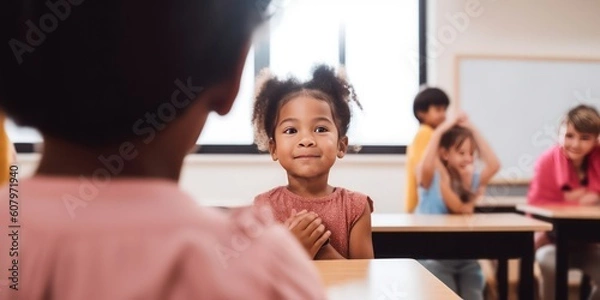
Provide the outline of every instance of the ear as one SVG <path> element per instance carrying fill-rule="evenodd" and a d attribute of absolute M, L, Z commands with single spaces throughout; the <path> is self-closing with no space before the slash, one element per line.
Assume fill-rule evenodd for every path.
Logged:
<path fill-rule="evenodd" d="M 426 112 L 422 111 L 417 111 L 417 116 L 419 121 L 422 123 L 424 119 Z"/>
<path fill-rule="evenodd" d="M 347 152 L 348 148 L 348 138 L 349 137 L 345 136 L 341 138 L 340 138 L 338 142 L 338 148 L 337 157 L 341 159 L 342 158 L 344 157 Z"/>
<path fill-rule="evenodd" d="M 271 156 L 273 161 L 277 161 L 278 159 L 276 152 L 276 145 L 274 139 L 270 138 L 272 139 L 269 139 L 269 152 Z"/>
<path fill-rule="evenodd" d="M 566 121 L 562 121 L 558 129 L 558 141 L 559 145 L 564 146 L 565 136 L 565 135 L 567 131 L 567 126 L 568 126 Z"/>
<path fill-rule="evenodd" d="M 242 50 L 239 57 L 237 59 L 235 66 L 230 75 L 225 78 L 221 83 L 217 84 L 216 88 L 218 88 L 218 96 L 213 99 L 210 104 L 210 109 L 221 115 L 225 115 L 230 111 L 240 89 L 241 79 L 245 64 L 246 59 L 251 45 L 251 40 L 248 40 Z"/>
<path fill-rule="evenodd" d="M 440 148 L 439 151 L 439 155 L 442 161 L 447 161 L 449 156 L 449 152 L 448 150 L 444 148 Z"/>

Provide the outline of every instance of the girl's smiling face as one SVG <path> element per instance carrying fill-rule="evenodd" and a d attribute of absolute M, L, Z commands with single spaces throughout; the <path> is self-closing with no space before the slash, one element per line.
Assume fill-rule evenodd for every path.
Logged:
<path fill-rule="evenodd" d="M 575 162 L 581 162 L 587 154 L 589 154 L 598 142 L 598 137 L 591 133 L 584 133 L 577 131 L 573 125 L 568 121 L 566 128 L 563 145 L 564 151 L 567 157 L 571 160 Z"/>
<path fill-rule="evenodd" d="M 300 95 L 284 103 L 278 113 L 273 139 L 270 143 L 269 149 L 273 159 L 278 160 L 289 176 L 301 178 L 313 178 L 328 174 L 336 159 L 344 157 L 347 147 L 347 137 L 339 138 L 339 132 L 330 105 L 326 101 L 313 98 L 307 95 Z"/>

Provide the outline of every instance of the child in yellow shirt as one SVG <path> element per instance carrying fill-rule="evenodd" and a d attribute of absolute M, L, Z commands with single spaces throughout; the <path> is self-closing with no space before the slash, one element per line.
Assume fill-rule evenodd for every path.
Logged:
<path fill-rule="evenodd" d="M 9 167 L 13 160 L 14 152 L 14 147 L 11 142 L 5 130 L 4 124 L 6 119 L 4 114 L 0 111 L 0 186 L 1 186 L 7 183 L 9 179 Z"/>
<path fill-rule="evenodd" d="M 417 187 L 416 172 L 416 168 L 432 135 L 434 129 L 445 120 L 447 107 L 449 106 L 449 99 L 446 93 L 438 88 L 424 87 L 416 96 L 413 103 L 413 111 L 416 118 L 419 122 L 420 126 L 412 142 L 407 149 L 406 185 L 405 186 L 405 212 L 412 213 L 415 209 L 418 203 Z"/>

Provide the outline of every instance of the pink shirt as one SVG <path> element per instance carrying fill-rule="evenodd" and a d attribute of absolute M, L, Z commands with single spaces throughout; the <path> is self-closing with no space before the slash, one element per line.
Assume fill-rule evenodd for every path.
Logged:
<path fill-rule="evenodd" d="M 373 204 L 371 200 L 368 196 L 342 188 L 336 188 L 332 194 L 319 198 L 307 198 L 301 197 L 291 192 L 286 187 L 281 186 L 259 195 L 255 198 L 254 203 L 259 206 L 269 205 L 273 210 L 276 219 L 283 223 L 290 215 L 293 208 L 298 212 L 303 210 L 312 211 L 318 214 L 326 228 L 332 232 L 330 240 L 331 245 L 345 258 L 349 258 L 349 247 L 350 231 L 365 209 L 368 204 L 371 212 L 373 211 Z"/>
<path fill-rule="evenodd" d="M 62 300 L 129 299 L 325 299 L 324 291 L 317 272 L 305 252 L 285 228 L 272 224 L 272 213 L 254 208 L 239 209 L 228 214 L 212 209 L 200 207 L 173 182 L 163 180 L 113 179 L 105 187 L 98 187 L 87 179 L 40 177 L 19 182 L 18 257 L 9 257 L 9 245 L 14 244 L 10 236 L 7 187 L 1 190 L 3 197 L 0 219 L 0 299 L 58 299 Z M 18 259 L 18 291 L 8 288 L 12 259 Z"/>
<path fill-rule="evenodd" d="M 534 168 L 534 176 L 531 181 L 527 197 L 530 204 L 558 204 L 564 202 L 563 191 L 570 189 L 575 189 L 582 186 L 575 168 L 570 161 L 565 155 L 561 146 L 556 145 L 543 153 L 538 159 Z M 588 183 L 586 187 L 588 190 L 600 193 L 600 147 L 595 147 L 587 158 L 587 172 L 586 174 Z"/>

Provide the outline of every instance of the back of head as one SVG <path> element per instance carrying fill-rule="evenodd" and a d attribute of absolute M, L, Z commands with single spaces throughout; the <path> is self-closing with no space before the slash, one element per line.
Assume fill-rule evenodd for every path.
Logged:
<path fill-rule="evenodd" d="M 21 125 L 36 127 L 44 134 L 84 145 L 98 145 L 116 143 L 136 136 L 132 125 L 148 113 L 155 112 L 161 104 L 172 101 L 171 97 L 178 89 L 181 97 L 193 95 L 200 87 L 207 88 L 227 78 L 233 73 L 255 27 L 265 19 L 265 12 L 270 0 L 166 0 L 139 2 L 110 0 L 100 1 L 67 0 L 51 2 L 26 0 L 22 1 L 4 1 L 0 10 L 2 37 L 11 47 L 2 47 L 0 58 L 0 106 Z M 178 108 L 177 115 L 182 113 L 187 106 Z"/>
<path fill-rule="evenodd" d="M 596 136 L 600 133 L 600 116 L 598 112 L 594 107 L 586 105 L 578 105 L 569 111 L 567 115 L 567 122 L 573 125 L 573 126 L 578 132 L 583 133 L 592 134 Z"/>
<path fill-rule="evenodd" d="M 416 119 L 422 122 L 418 116 L 418 112 L 426 112 L 430 106 L 441 106 L 448 107 L 450 103 L 449 98 L 446 93 L 442 90 L 438 88 L 427 87 L 423 87 L 419 93 L 416 96 L 413 103 L 413 112 Z"/>

